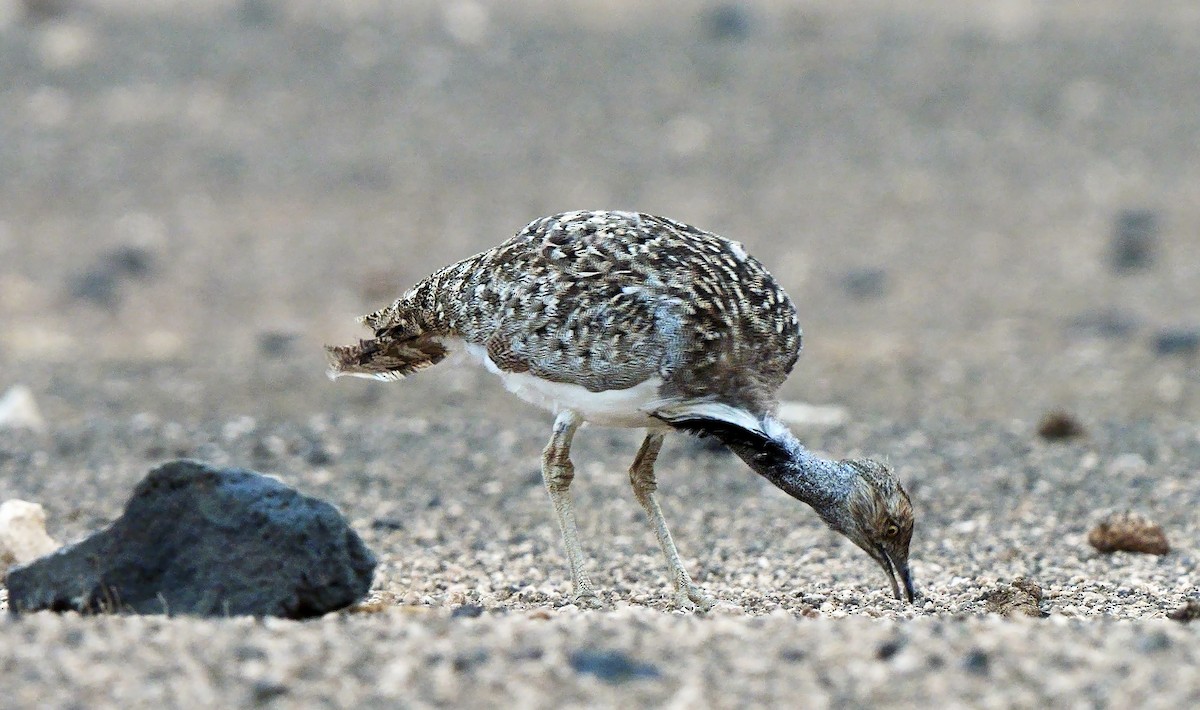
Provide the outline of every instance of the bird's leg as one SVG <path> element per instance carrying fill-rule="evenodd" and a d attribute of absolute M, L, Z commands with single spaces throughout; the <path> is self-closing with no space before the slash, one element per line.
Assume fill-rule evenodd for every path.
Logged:
<path fill-rule="evenodd" d="M 662 433 L 652 432 L 647 434 L 629 472 L 630 480 L 636 499 L 649 516 L 659 543 L 673 574 L 675 590 L 675 603 L 677 607 L 693 606 L 701 610 L 708 610 L 714 603 L 691 579 L 683 565 L 655 495 L 657 487 L 654 466 L 664 438 Z"/>
<path fill-rule="evenodd" d="M 578 533 L 569 488 L 574 476 L 574 467 L 569 457 L 571 441 L 581 422 L 579 416 L 574 412 L 568 410 L 559 413 L 554 423 L 552 436 L 542 454 L 542 470 L 543 480 L 556 513 L 570 564 L 575 602 L 581 606 L 599 606 L 599 600 L 584 569 L 584 558 L 578 538 Z"/>

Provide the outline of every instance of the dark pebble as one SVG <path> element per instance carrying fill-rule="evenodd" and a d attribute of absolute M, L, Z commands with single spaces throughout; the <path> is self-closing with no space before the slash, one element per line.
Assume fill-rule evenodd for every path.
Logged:
<path fill-rule="evenodd" d="M 708 12 L 704 20 L 706 34 L 712 39 L 722 41 L 743 40 L 749 37 L 753 28 L 753 24 L 749 11 L 741 5 L 733 4 L 726 4 L 715 7 Z"/>
<path fill-rule="evenodd" d="M 880 660 L 888 660 L 897 654 L 903 648 L 904 643 L 903 639 L 896 638 L 886 641 L 879 646 L 876 651 L 876 658 Z"/>
<path fill-rule="evenodd" d="M 1126 339 L 1135 333 L 1141 326 L 1139 319 L 1130 313 L 1115 309 L 1107 309 L 1082 313 L 1071 320 L 1067 327 L 1068 331 L 1077 336 L 1107 339 Z"/>
<path fill-rule="evenodd" d="M 106 307 L 115 307 L 120 301 L 119 287 L 122 281 L 130 278 L 145 279 L 153 271 L 153 257 L 147 250 L 132 246 L 122 246 L 101 255 L 93 265 L 73 278 L 70 287 L 70 293 L 73 298 L 88 301 Z"/>
<path fill-rule="evenodd" d="M 331 464 L 334 459 L 333 455 L 319 442 L 312 442 L 308 448 L 304 458 L 307 463 L 314 466 L 325 466 Z"/>
<path fill-rule="evenodd" d="M 1165 329 L 1158 332 L 1154 339 L 1154 350 L 1156 354 L 1161 356 L 1178 355 L 1193 355 L 1200 351 L 1200 329 Z"/>
<path fill-rule="evenodd" d="M 1040 422 L 1037 430 L 1039 435 L 1046 440 L 1057 441 L 1080 437 L 1086 434 L 1086 430 L 1078 420 L 1064 411 L 1053 411 L 1045 415 Z"/>
<path fill-rule="evenodd" d="M 240 662 L 255 660 L 265 660 L 268 656 L 265 650 L 257 647 L 243 645 L 234 649 L 233 658 Z"/>
<path fill-rule="evenodd" d="M 451 613 L 451 618 L 477 618 L 481 616 L 484 611 L 483 607 L 472 604 L 465 604 L 454 609 Z"/>
<path fill-rule="evenodd" d="M 603 681 L 615 684 L 642 678 L 656 678 L 662 675 L 656 666 L 634 659 L 622 651 L 586 649 L 572 652 L 569 657 L 569 663 L 576 672 L 594 675 Z"/>
<path fill-rule="evenodd" d="M 390 518 L 377 518 L 372 520 L 371 524 L 371 528 L 375 530 L 392 531 L 399 531 L 405 529 L 403 522 L 399 520 Z"/>
<path fill-rule="evenodd" d="M 482 649 L 475 649 L 475 650 L 456 655 L 451 664 L 453 669 L 457 672 L 463 672 L 471 670 L 487 661 L 489 657 L 488 651 Z"/>
<path fill-rule="evenodd" d="M 282 684 L 268 681 L 259 680 L 253 683 L 250 690 L 252 702 L 256 704 L 264 704 L 288 693 L 288 687 Z"/>
<path fill-rule="evenodd" d="M 150 276 L 153 272 L 154 262 L 153 255 L 147 250 L 141 247 L 126 245 L 115 248 L 102 257 L 102 263 L 113 272 L 118 275 L 141 279 Z"/>
<path fill-rule="evenodd" d="M 786 662 L 801 662 L 806 656 L 804 650 L 796 648 L 790 648 L 780 651 L 780 659 Z"/>
<path fill-rule="evenodd" d="M 1119 213 L 1115 219 L 1111 246 L 1110 263 L 1116 273 L 1125 273 L 1147 268 L 1153 263 L 1155 246 L 1159 229 L 1157 216 L 1153 211 L 1144 209 L 1128 209 Z"/>
<path fill-rule="evenodd" d="M 851 270 L 845 274 L 842 280 L 842 286 L 846 294 L 853 299 L 862 301 L 879 299 L 886 294 L 886 272 L 879 268 L 861 268 Z"/>
<path fill-rule="evenodd" d="M 259 354 L 270 357 L 281 357 L 290 353 L 298 337 L 296 333 L 277 331 L 268 331 L 259 334 L 257 340 Z"/>
<path fill-rule="evenodd" d="M 1156 631 L 1138 640 L 1138 646 L 1143 652 L 1150 653 L 1164 651 L 1170 648 L 1172 644 L 1170 639 L 1163 631 Z"/>
<path fill-rule="evenodd" d="M 108 270 L 92 268 L 74 277 L 70 289 L 72 298 L 91 302 L 98 305 L 109 307 L 117 305 L 119 298 L 117 277 Z"/>
<path fill-rule="evenodd" d="M 990 658 L 987 653 L 978 649 L 969 652 L 965 657 L 963 661 L 963 667 L 967 672 L 975 675 L 984 676 L 988 675 L 990 671 Z"/>
<path fill-rule="evenodd" d="M 511 655 L 511 659 L 518 661 L 536 661 L 544 658 L 544 652 L 541 648 L 535 647 L 529 647 L 516 650 Z"/>

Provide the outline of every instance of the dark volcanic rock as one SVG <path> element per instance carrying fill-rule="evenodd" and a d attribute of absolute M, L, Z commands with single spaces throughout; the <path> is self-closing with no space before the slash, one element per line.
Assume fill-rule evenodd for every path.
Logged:
<path fill-rule="evenodd" d="M 243 469 L 221 469 L 182 459 L 156 468 L 137 486 L 121 518 L 107 528 L 74 545 L 9 572 L 9 606 L 13 613 L 31 610 L 189 614 L 215 616 L 236 615 L 312 617 L 353 604 L 367 594 L 377 560 L 331 504 L 302 495 L 274 479 Z"/>

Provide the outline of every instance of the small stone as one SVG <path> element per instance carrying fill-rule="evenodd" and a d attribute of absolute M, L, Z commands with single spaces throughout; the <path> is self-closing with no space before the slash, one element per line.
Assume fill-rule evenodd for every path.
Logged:
<path fill-rule="evenodd" d="M 1183 355 L 1188 356 L 1197 354 L 1200 350 L 1200 329 L 1169 328 L 1161 330 L 1155 335 L 1153 343 L 1155 354 L 1160 356 Z"/>
<path fill-rule="evenodd" d="M 880 660 L 888 660 L 895 656 L 903 647 L 905 643 L 903 639 L 899 638 L 893 638 L 881 644 L 876 651 L 876 658 Z"/>
<path fill-rule="evenodd" d="M 1101 553 L 1110 553 L 1116 551 L 1125 551 L 1159 555 L 1165 555 L 1171 550 L 1162 528 L 1145 517 L 1130 511 L 1109 514 L 1091 530 L 1088 536 L 1088 542 Z"/>
<path fill-rule="evenodd" d="M 1200 599 L 1190 599 L 1177 609 L 1167 614 L 1167 618 L 1184 623 L 1188 623 L 1196 620 L 1200 620 Z"/>
<path fill-rule="evenodd" d="M 468 672 L 474 669 L 474 668 L 487 662 L 490 656 L 488 652 L 481 647 L 472 651 L 456 655 L 453 660 L 451 666 L 457 672 Z"/>
<path fill-rule="evenodd" d="M 23 429 L 41 433 L 45 431 L 46 425 L 34 398 L 32 391 L 24 385 L 13 385 L 0 399 L 0 429 Z"/>
<path fill-rule="evenodd" d="M 1121 274 L 1147 268 L 1153 263 L 1155 248 L 1159 230 L 1157 215 L 1153 211 L 1145 209 L 1128 209 L 1120 212 L 1115 219 L 1110 252 L 1110 262 L 1114 271 Z"/>
<path fill-rule="evenodd" d="M 370 525 L 372 529 L 389 532 L 401 531 L 405 529 L 405 525 L 403 521 L 393 518 L 376 518 L 372 520 Z"/>
<path fill-rule="evenodd" d="M 121 297 L 120 290 L 121 283 L 128 279 L 145 280 L 153 271 L 153 255 L 147 250 L 141 247 L 128 245 L 118 247 L 99 256 L 93 264 L 72 279 L 70 287 L 71 296 L 76 299 L 89 301 L 97 305 L 111 308 L 118 305 Z"/>
<path fill-rule="evenodd" d="M 1086 431 L 1080 422 L 1073 416 L 1063 411 L 1059 410 L 1047 413 L 1042 419 L 1038 426 L 1037 432 L 1042 438 L 1053 441 L 1059 441 L 1084 436 Z"/>
<path fill-rule="evenodd" d="M 115 306 L 119 301 L 118 286 L 118 279 L 110 271 L 92 268 L 78 275 L 73 279 L 70 289 L 71 296 L 75 299 L 89 301 L 100 306 L 111 307 Z"/>
<path fill-rule="evenodd" d="M 707 35 L 714 40 L 729 41 L 744 40 L 750 36 L 753 23 L 748 10 L 743 6 L 736 4 L 724 4 L 711 9 L 704 18 L 704 26 Z"/>
<path fill-rule="evenodd" d="M 658 678 L 661 674 L 656 666 L 634 659 L 622 651 L 612 650 L 585 649 L 573 652 L 569 655 L 569 663 L 576 672 L 591 674 L 608 683 L 617 684 L 641 678 Z"/>
<path fill-rule="evenodd" d="M 1156 631 L 1138 639 L 1138 647 L 1144 652 L 1151 653 L 1164 651 L 1170 648 L 1171 644 L 1170 638 L 1163 631 Z"/>
<path fill-rule="evenodd" d="M 145 278 L 151 275 L 154 269 L 154 258 L 150 251 L 142 247 L 131 245 L 122 245 L 104 254 L 101 263 L 115 274 L 140 279 Z"/>
<path fill-rule="evenodd" d="M 252 703 L 256 705 L 266 704 L 289 692 L 288 687 L 282 683 L 264 680 L 258 680 L 251 685 L 250 692 Z"/>
<path fill-rule="evenodd" d="M 1000 585 L 985 592 L 982 598 L 989 613 L 995 613 L 1010 617 L 1026 616 L 1039 618 L 1046 616 L 1040 606 L 1043 594 L 1041 587 L 1036 582 L 1024 577 L 1018 577 L 1007 585 Z"/>
<path fill-rule="evenodd" d="M 1115 309 L 1102 310 L 1085 312 L 1072 319 L 1067 326 L 1070 332 L 1079 336 L 1107 339 L 1126 339 L 1138 330 L 1142 324 L 1138 317 L 1130 313 Z"/>
<path fill-rule="evenodd" d="M 10 567 L 17 564 L 24 564 L 50 553 L 59 548 L 59 544 L 48 535 L 45 528 L 45 512 L 41 505 L 21 500 L 13 499 L 0 504 L 0 581 L 4 580 Z"/>
<path fill-rule="evenodd" d="M 862 301 L 875 300 L 884 296 L 886 292 L 886 271 L 880 268 L 859 268 L 851 270 L 845 274 L 842 280 L 842 288 L 851 299 Z"/>
<path fill-rule="evenodd" d="M 484 610 L 482 606 L 471 604 L 465 604 L 454 609 L 451 613 L 451 618 L 478 618 L 483 614 Z"/>
<path fill-rule="evenodd" d="M 376 559 L 332 505 L 301 494 L 270 477 L 242 469 L 218 469 L 196 461 L 179 460 L 155 468 L 136 488 L 120 518 L 107 528 L 57 552 L 10 571 L 7 580 L 10 612 L 41 610 L 215 616 L 246 615 L 309 618 L 349 606 L 368 594 Z"/>
<path fill-rule="evenodd" d="M 267 331 L 258 334 L 258 351 L 260 355 L 278 358 L 289 354 L 299 337 L 297 333 L 280 331 Z"/>
<path fill-rule="evenodd" d="M 974 649 L 967 654 L 963 661 L 963 668 L 969 673 L 980 676 L 985 676 L 989 674 L 990 670 L 990 657 L 986 652 L 979 649 Z"/>

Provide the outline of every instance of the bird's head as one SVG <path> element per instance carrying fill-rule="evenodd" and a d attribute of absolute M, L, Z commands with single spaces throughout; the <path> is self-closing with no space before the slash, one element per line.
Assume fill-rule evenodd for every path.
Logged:
<path fill-rule="evenodd" d="M 880 565 L 889 577 L 894 596 L 900 600 L 902 584 L 905 596 L 910 603 L 915 599 L 915 593 L 908 561 L 910 540 L 913 532 L 914 515 L 909 497 L 888 466 L 870 459 L 855 459 L 837 462 L 849 475 L 849 490 L 847 495 L 818 511 L 830 527 L 846 536 Z"/>

